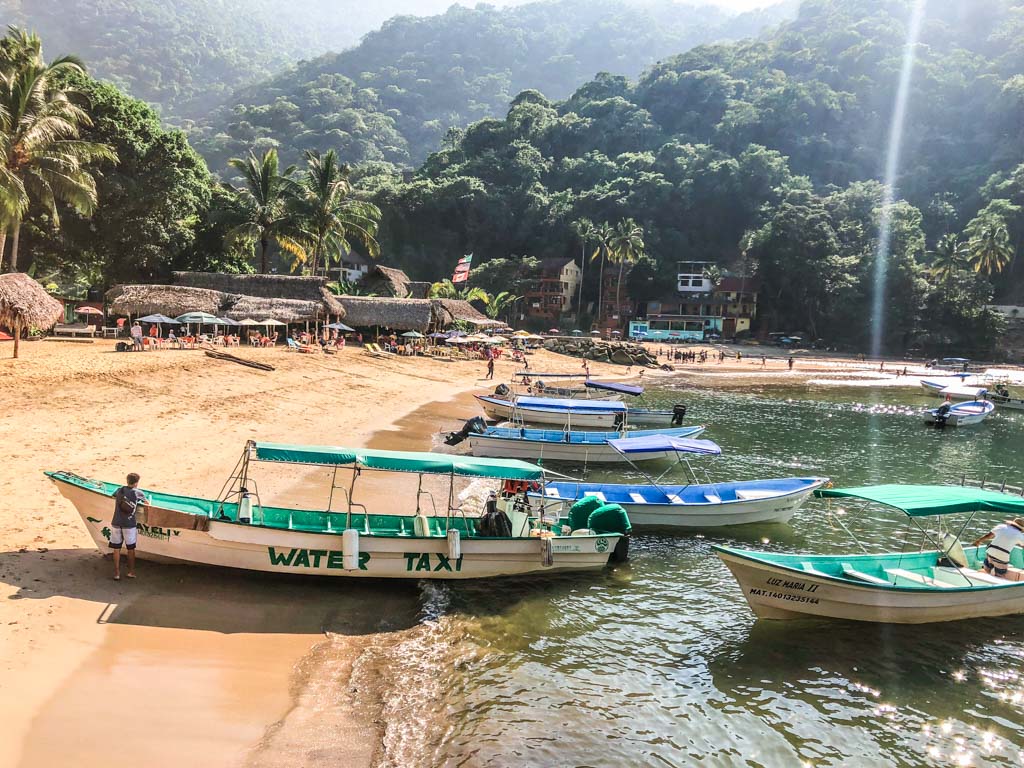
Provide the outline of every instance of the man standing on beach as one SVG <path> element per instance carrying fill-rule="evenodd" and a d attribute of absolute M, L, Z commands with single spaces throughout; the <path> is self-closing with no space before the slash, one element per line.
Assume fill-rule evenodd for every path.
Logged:
<path fill-rule="evenodd" d="M 138 351 L 143 351 L 143 332 L 141 326 L 137 320 L 130 329 L 134 347 Z"/>
<path fill-rule="evenodd" d="M 486 379 L 493 380 L 494 374 L 495 365 L 493 356 L 489 356 L 487 362 L 487 372 Z"/>
<path fill-rule="evenodd" d="M 146 498 L 138 487 L 140 476 L 135 473 L 129 473 L 126 479 L 127 484 L 119 489 L 114 495 L 115 509 L 111 524 L 109 547 L 113 549 L 114 581 L 120 581 L 120 558 L 122 545 L 127 549 L 128 569 L 127 578 L 135 578 L 135 552 L 137 540 L 137 512 L 147 504 Z"/>

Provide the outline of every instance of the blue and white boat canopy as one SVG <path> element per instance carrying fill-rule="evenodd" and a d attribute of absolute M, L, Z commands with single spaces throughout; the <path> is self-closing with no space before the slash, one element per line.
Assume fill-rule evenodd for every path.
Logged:
<path fill-rule="evenodd" d="M 515 405 L 519 407 L 536 408 L 572 412 L 603 413 L 623 413 L 627 411 L 627 406 L 620 401 L 586 400 L 581 400 L 527 396 L 521 396 L 515 399 Z"/>
<path fill-rule="evenodd" d="M 593 389 L 603 390 L 623 394 L 634 396 L 638 396 L 643 394 L 644 390 L 642 386 L 609 382 L 600 382 L 587 380 L 585 383 L 585 387 Z"/>
<path fill-rule="evenodd" d="M 632 437 L 609 440 L 608 444 L 617 451 L 625 456 L 647 453 L 664 452 L 688 453 L 699 455 L 720 455 L 722 451 L 716 443 L 710 440 L 673 437 L 669 435 L 648 435 L 650 436 Z"/>

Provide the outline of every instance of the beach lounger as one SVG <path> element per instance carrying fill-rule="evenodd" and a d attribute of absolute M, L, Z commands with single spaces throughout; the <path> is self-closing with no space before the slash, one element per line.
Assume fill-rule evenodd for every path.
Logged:
<path fill-rule="evenodd" d="M 312 353 L 315 351 L 313 347 L 300 344 L 293 339 L 289 337 L 286 339 L 287 347 L 287 351 L 292 351 L 304 353 Z"/>
<path fill-rule="evenodd" d="M 59 324 L 54 326 L 54 336 L 66 335 L 71 336 L 86 335 L 90 337 L 94 337 L 96 331 L 96 327 L 88 324 Z"/>

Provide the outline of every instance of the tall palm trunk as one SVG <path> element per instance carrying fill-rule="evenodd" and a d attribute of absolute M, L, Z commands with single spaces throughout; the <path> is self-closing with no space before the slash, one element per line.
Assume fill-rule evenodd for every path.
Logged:
<path fill-rule="evenodd" d="M 621 284 L 624 270 L 625 258 L 619 260 L 619 273 L 616 288 L 616 302 L 615 309 L 619 316 L 619 322 L 621 326 L 622 321 L 620 305 L 621 303 Z"/>
<path fill-rule="evenodd" d="M 4 272 L 3 271 L 4 257 L 4 252 L 6 247 L 7 233 L 6 227 L 2 228 L 4 229 L 0 229 L 0 273 Z"/>
<path fill-rule="evenodd" d="M 12 237 L 12 244 L 10 260 L 10 267 L 12 272 L 17 272 L 17 266 L 20 235 L 21 221 L 19 220 L 15 222 Z"/>
<path fill-rule="evenodd" d="M 597 314 L 598 325 L 600 326 L 603 312 L 603 278 L 607 249 L 602 245 L 601 256 L 602 254 L 599 276 L 599 296 Z"/>
<path fill-rule="evenodd" d="M 577 315 L 577 324 L 578 326 L 583 310 L 582 299 L 584 278 L 585 276 L 586 250 L 586 242 L 581 242 L 581 270 L 578 300 Z"/>
<path fill-rule="evenodd" d="M 260 240 L 261 251 L 260 260 L 260 274 L 267 274 L 268 269 L 267 254 L 269 242 L 268 238 L 264 237 Z"/>

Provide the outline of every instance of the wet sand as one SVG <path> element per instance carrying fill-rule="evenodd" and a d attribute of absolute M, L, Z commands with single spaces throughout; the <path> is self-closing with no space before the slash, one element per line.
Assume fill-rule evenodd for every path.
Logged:
<path fill-rule="evenodd" d="M 327 750 L 333 762 L 354 766 L 370 764 L 381 739 L 371 709 L 360 703 L 330 702 L 330 728 L 322 727 L 327 700 L 309 697 L 317 657 L 358 658 L 351 649 L 416 623 L 419 603 L 415 586 L 275 578 L 198 567 L 139 564 L 139 580 L 112 581 L 110 559 L 101 557 L 79 523 L 77 514 L 42 475 L 45 469 L 65 469 L 96 478 L 118 480 L 128 471 L 139 471 L 146 487 L 215 497 L 248 438 L 290 442 L 363 444 L 415 409 L 483 386 L 484 363 L 451 363 L 405 358 L 376 359 L 350 348 L 335 357 L 303 356 L 276 350 L 238 350 L 236 354 L 272 363 L 278 370 L 266 373 L 211 359 L 196 350 L 117 355 L 110 343 L 80 344 L 42 342 L 24 345 L 21 361 L 0 359 L 0 684 L 0 716 L 6 727 L 0 743 L 0 765 L 106 765 L 116 753 L 157 768 L 200 759 L 204 765 L 272 765 L 296 747 Z M 391 429 L 379 438 L 387 447 L 428 448 L 437 420 L 414 415 L 415 446 Z M 578 361 L 540 353 L 531 361 L 550 370 L 577 370 Z M 517 366 L 499 360 L 496 378 L 508 380 Z M 332 743 L 318 747 L 312 732 L 330 733 Z M 603 374 L 622 373 L 609 365 Z"/>

